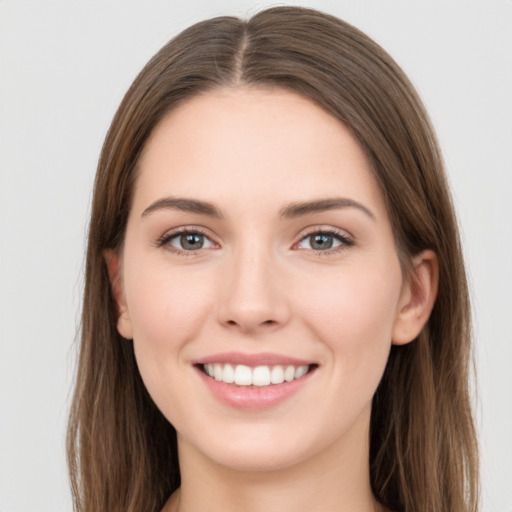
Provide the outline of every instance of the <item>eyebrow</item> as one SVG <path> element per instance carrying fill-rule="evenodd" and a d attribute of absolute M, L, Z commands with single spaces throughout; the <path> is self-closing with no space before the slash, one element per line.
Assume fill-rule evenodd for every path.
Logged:
<path fill-rule="evenodd" d="M 316 200 L 290 203 L 282 208 L 279 213 L 280 217 L 285 218 L 294 218 L 314 213 L 319 213 L 330 210 L 346 208 L 356 208 L 364 213 L 374 221 L 376 216 L 366 207 L 357 201 L 347 198 L 327 198 Z M 209 202 L 194 199 L 170 197 L 165 197 L 156 201 L 143 211 L 142 218 L 156 211 L 168 209 L 176 210 L 223 219 L 223 214 L 216 206 Z"/>
<path fill-rule="evenodd" d="M 291 203 L 283 207 L 280 211 L 280 216 L 284 218 L 293 218 L 314 213 L 319 213 L 330 210 L 346 208 L 356 208 L 364 213 L 373 220 L 375 220 L 375 216 L 371 210 L 357 201 L 347 198 L 327 198 L 312 201 Z"/>
<path fill-rule="evenodd" d="M 204 201 L 184 198 L 166 197 L 156 201 L 146 208 L 142 214 L 142 218 L 156 211 L 168 209 L 176 210 L 218 218 L 222 218 L 223 216 L 219 209 L 211 203 Z"/>

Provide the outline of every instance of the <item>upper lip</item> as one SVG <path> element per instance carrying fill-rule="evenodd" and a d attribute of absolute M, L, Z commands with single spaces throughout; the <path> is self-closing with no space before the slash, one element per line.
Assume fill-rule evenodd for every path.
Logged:
<path fill-rule="evenodd" d="M 298 366 L 315 364 L 310 360 L 306 360 L 279 354 L 271 353 L 265 353 L 251 354 L 235 352 L 227 352 L 214 354 L 197 359 L 192 362 L 193 365 L 197 365 L 212 364 L 216 363 L 220 364 L 245 365 L 250 367 L 265 366 L 275 366 L 279 365 L 286 366 Z"/>

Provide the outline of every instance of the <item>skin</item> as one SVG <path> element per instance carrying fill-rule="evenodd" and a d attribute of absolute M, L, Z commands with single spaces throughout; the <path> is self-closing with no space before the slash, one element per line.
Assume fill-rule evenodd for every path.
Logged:
<path fill-rule="evenodd" d="M 119 312 L 118 329 L 123 337 L 133 340 L 138 366 L 152 399 L 177 430 L 182 486 L 169 500 L 164 511 L 344 511 L 359 512 L 379 510 L 370 490 L 368 462 L 368 433 L 372 398 L 383 372 L 392 343 L 407 343 L 415 338 L 427 320 L 435 298 L 437 283 L 437 262 L 429 250 L 414 258 L 415 286 L 404 280 L 383 198 L 360 146 L 341 123 L 305 98 L 287 91 L 240 88 L 216 90 L 189 100 L 168 114 L 153 131 L 141 158 L 123 249 L 120 253 L 105 253 Z M 298 357 L 319 365 L 299 392 L 273 408 L 258 411 L 242 410 L 221 403 L 204 384 L 192 362 L 208 355 L 233 351 L 251 354 L 266 352 Z M 291 204 L 328 198 L 346 198 L 364 207 L 345 206 L 283 218 L 281 211 Z M 222 214 L 222 218 L 157 205 L 159 200 L 169 197 L 208 201 Z M 205 234 L 203 249 L 185 251 L 175 231 L 184 227 Z M 332 249 L 312 250 L 311 233 L 335 232 Z"/>

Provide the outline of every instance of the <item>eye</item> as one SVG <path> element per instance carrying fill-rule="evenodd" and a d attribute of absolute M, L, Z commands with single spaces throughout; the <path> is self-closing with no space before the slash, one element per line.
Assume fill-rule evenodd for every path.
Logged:
<path fill-rule="evenodd" d="M 160 240 L 158 246 L 165 246 L 176 252 L 194 252 L 203 249 L 211 248 L 215 246 L 211 239 L 204 234 L 198 231 L 183 231 L 165 236 Z"/>
<path fill-rule="evenodd" d="M 301 239 L 296 248 L 311 250 L 318 252 L 325 252 L 354 245 L 354 242 L 345 236 L 335 232 L 325 231 L 316 231 L 318 232 L 311 233 Z"/>

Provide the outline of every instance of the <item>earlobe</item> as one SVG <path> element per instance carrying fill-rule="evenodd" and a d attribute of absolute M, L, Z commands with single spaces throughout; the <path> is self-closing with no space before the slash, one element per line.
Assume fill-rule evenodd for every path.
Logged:
<path fill-rule="evenodd" d="M 426 250 L 413 258 L 413 265 L 412 274 L 404 286 L 401 295 L 393 331 L 392 343 L 396 345 L 406 344 L 414 340 L 428 321 L 437 296 L 439 273 L 437 255 L 432 250 Z"/>
<path fill-rule="evenodd" d="M 119 253 L 113 250 L 105 250 L 103 253 L 108 273 L 112 292 L 116 305 L 117 315 L 117 329 L 120 335 L 127 339 L 133 339 L 133 332 L 129 313 L 123 287 L 121 271 L 121 266 L 122 258 Z"/>

